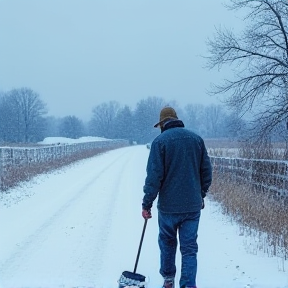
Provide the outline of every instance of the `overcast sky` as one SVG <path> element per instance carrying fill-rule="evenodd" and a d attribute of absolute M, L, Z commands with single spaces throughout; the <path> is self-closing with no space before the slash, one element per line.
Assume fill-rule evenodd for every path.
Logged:
<path fill-rule="evenodd" d="M 133 110 L 138 101 L 149 96 L 159 96 L 169 101 L 175 99 L 181 107 L 189 103 L 199 103 L 206 104 L 220 102 L 205 93 L 210 84 L 225 77 L 224 73 L 204 69 L 205 61 L 201 56 L 207 54 L 206 39 L 214 34 L 215 28 L 221 25 L 238 28 L 244 24 L 235 14 L 224 7 L 221 0 L 83 0 L 0 0 L 0 90 L 7 91 L 13 88 L 28 87 L 34 90 L 47 105 L 49 115 L 60 116 L 74 115 L 84 120 L 90 119 L 92 108 L 106 101 L 115 100 L 123 105 L 128 104 Z"/>

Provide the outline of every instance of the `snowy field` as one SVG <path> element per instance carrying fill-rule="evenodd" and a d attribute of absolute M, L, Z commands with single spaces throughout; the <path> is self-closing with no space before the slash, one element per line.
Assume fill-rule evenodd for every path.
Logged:
<path fill-rule="evenodd" d="M 149 151 L 144 145 L 118 149 L 90 158 L 48 174 L 39 176 L 23 186 L 12 190 L 0 196 L 0 288 L 37 287 L 45 288 L 60 287 L 64 288 L 81 287 L 110 288 L 118 287 L 117 281 L 124 270 L 133 271 L 137 252 L 144 221 L 141 215 L 142 189 L 146 173 L 145 169 Z M 239 233 L 238 227 L 220 213 L 219 207 L 208 199 L 205 208 L 202 212 L 199 231 L 198 276 L 198 288 L 288 288 L 288 266 L 285 262 L 286 271 L 281 271 L 282 264 L 281 259 L 269 257 L 260 253 L 250 254 L 244 244 L 245 240 Z M 159 268 L 157 210 L 153 207 L 153 218 L 148 221 L 137 272 L 146 276 L 148 281 L 147 287 L 152 288 L 162 287 L 162 280 L 158 272 Z M 177 257 L 178 269 L 180 260 L 179 253 Z M 177 285 L 179 278 L 177 274 Z"/>

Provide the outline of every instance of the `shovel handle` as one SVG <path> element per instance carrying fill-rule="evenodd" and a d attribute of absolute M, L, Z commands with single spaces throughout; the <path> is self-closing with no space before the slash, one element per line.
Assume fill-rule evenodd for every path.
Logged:
<path fill-rule="evenodd" d="M 147 224 L 148 219 L 145 219 L 145 220 L 142 233 L 140 242 L 137 255 L 135 264 L 134 268 L 133 273 L 136 273 L 136 271 L 138 264 L 140 254 L 142 245 L 145 232 Z"/>

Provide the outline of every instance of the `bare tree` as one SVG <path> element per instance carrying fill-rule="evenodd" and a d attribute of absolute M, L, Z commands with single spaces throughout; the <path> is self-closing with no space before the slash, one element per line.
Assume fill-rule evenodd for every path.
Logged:
<path fill-rule="evenodd" d="M 114 138 L 113 124 L 116 118 L 118 112 L 120 108 L 120 104 L 118 102 L 114 101 L 109 101 L 111 102 L 106 102 L 99 105 L 95 107 L 92 111 L 92 118 L 90 122 L 90 131 L 91 131 L 93 135 L 108 138 Z"/>
<path fill-rule="evenodd" d="M 225 137 L 230 138 L 231 134 L 227 127 L 228 123 L 228 116 L 224 109 L 224 105 L 219 105 L 211 104 L 207 106 L 200 104 L 189 104 L 185 106 L 185 126 L 200 135 L 205 138 L 221 138 Z"/>
<path fill-rule="evenodd" d="M 118 139 L 125 139 L 130 140 L 131 143 L 133 139 L 133 126 L 134 128 L 133 121 L 133 113 L 130 107 L 126 105 L 124 107 L 119 109 L 115 118 L 114 128 L 115 137 Z"/>
<path fill-rule="evenodd" d="M 223 135 L 221 135 L 221 131 L 223 128 L 224 124 L 224 120 L 225 120 L 227 116 L 225 112 L 224 111 L 223 106 L 219 105 L 212 104 L 207 106 L 206 106 L 203 112 L 202 120 L 205 124 L 207 130 L 206 131 L 207 135 L 205 136 L 211 138 L 223 137 Z"/>
<path fill-rule="evenodd" d="M 249 12 L 244 20 L 247 21 L 247 26 L 242 35 L 237 36 L 232 32 L 226 29 L 218 29 L 214 38 L 208 40 L 209 53 L 207 66 L 210 68 L 218 67 L 220 69 L 222 65 L 231 65 L 234 69 L 234 77 L 228 80 L 226 79 L 222 84 L 213 86 L 211 93 L 216 94 L 226 94 L 225 102 L 230 106 L 241 110 L 244 116 L 245 112 L 252 111 L 254 118 L 254 127 L 258 126 L 258 136 L 263 137 L 272 130 L 279 123 L 288 118 L 288 4 L 287 0 L 231 0 L 231 4 L 227 6 L 229 9 L 236 10 L 244 8 Z"/>
<path fill-rule="evenodd" d="M 160 97 L 155 96 L 151 97 L 151 96 L 141 100 L 137 104 L 134 113 L 134 127 L 133 129 L 136 141 L 143 144 L 152 141 L 159 133 L 159 129 L 154 129 L 154 125 L 159 119 L 159 115 L 160 111 L 167 103 Z"/>
<path fill-rule="evenodd" d="M 243 138 L 248 138 L 250 137 L 246 135 L 247 129 L 247 125 L 246 121 L 242 118 L 238 111 L 236 110 L 237 111 L 232 111 L 225 117 L 224 122 L 224 135 L 232 140 L 243 140 Z"/>
<path fill-rule="evenodd" d="M 72 116 L 70 115 L 63 118 L 60 124 L 59 131 L 60 129 L 60 136 L 76 139 L 82 136 L 84 136 L 84 127 L 83 123 L 80 119 L 75 116 Z"/>
<path fill-rule="evenodd" d="M 184 107 L 185 114 L 184 119 L 183 118 L 186 127 L 197 133 L 202 135 L 205 134 L 206 129 L 205 124 L 203 120 L 203 117 L 204 105 L 200 104 L 189 104 Z"/>
<path fill-rule="evenodd" d="M 45 126 L 45 121 L 43 115 L 47 113 L 46 106 L 39 96 L 36 92 L 29 88 L 21 88 L 19 89 L 14 89 L 6 93 L 2 98 L 1 105 L 3 112 L 1 116 L 1 120 L 4 125 L 3 129 L 4 129 L 3 133 L 7 141 L 18 142 L 23 142 L 36 141 L 41 139 Z"/>
<path fill-rule="evenodd" d="M 6 103 L 6 98 L 4 93 L 1 93 L 0 96 L 0 140 L 3 141 L 7 141 L 8 139 L 9 130 L 8 127 L 8 119 L 9 111 L 7 110 Z"/>

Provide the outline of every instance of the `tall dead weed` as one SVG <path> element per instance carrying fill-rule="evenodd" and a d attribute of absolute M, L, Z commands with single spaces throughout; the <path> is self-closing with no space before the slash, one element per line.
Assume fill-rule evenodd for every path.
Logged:
<path fill-rule="evenodd" d="M 283 261 L 287 260 L 288 252 L 288 214 L 287 199 L 283 197 L 278 197 L 273 194 L 264 193 L 258 191 L 250 185 L 246 183 L 236 183 L 229 175 L 221 173 L 214 173 L 213 177 L 213 181 L 210 194 L 212 199 L 221 204 L 222 212 L 230 217 L 239 224 L 241 234 L 255 240 L 251 241 L 246 240 L 247 248 L 250 252 L 257 253 L 257 251 L 261 251 L 271 256 L 275 256 L 280 257 Z M 284 270 L 284 265 L 278 269 Z"/>

